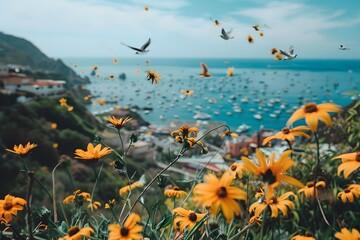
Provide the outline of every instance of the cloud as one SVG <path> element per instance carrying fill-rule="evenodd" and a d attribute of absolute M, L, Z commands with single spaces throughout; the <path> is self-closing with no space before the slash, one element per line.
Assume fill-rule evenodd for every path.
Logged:
<path fill-rule="evenodd" d="M 126 0 L 116 1 L 83 0 L 79 1 L 69 0 L 14 0 L 2 2 L 0 19 L 0 29 L 6 33 L 22 36 L 30 40 L 48 55 L 53 57 L 76 56 L 94 56 L 123 57 L 134 56 L 134 52 L 119 43 L 123 42 L 133 46 L 141 46 L 150 36 L 152 40 L 148 57 L 236 57 L 265 58 L 269 57 L 269 49 L 275 47 L 286 49 L 293 44 L 301 57 L 316 57 L 320 54 L 326 58 L 329 54 L 328 49 L 338 45 L 341 39 L 338 34 L 329 35 L 328 31 L 351 28 L 358 25 L 360 21 L 359 16 L 347 16 L 345 10 L 319 10 L 310 5 L 299 3 L 274 1 L 253 7 L 246 7 L 230 13 L 219 10 L 219 19 L 222 23 L 220 28 L 214 26 L 205 13 L 195 13 L 183 15 L 183 11 L 188 11 L 190 4 L 202 4 L 183 0 L 165 1 Z M 234 39 L 226 41 L 219 38 L 222 26 L 227 30 L 233 28 Z M 261 39 L 251 26 L 256 23 L 269 25 L 271 29 L 263 28 L 265 36 Z M 248 44 L 246 38 L 250 33 L 255 39 L 255 44 Z M 149 5 L 149 11 L 144 11 L 144 5 Z M 340 42 L 348 46 L 349 41 Z"/>

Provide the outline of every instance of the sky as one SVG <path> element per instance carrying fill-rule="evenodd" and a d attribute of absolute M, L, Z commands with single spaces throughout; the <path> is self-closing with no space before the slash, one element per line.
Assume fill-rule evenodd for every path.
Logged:
<path fill-rule="evenodd" d="M 337 0 L 199 0 L 0 0 L 0 31 L 29 40 L 48 56 L 53 58 L 74 57 L 135 57 L 135 52 L 120 43 L 124 43 L 139 48 L 151 37 L 148 57 L 235 58 L 272 58 L 270 48 L 288 50 L 292 44 L 299 58 L 330 59 L 360 59 L 359 41 L 360 37 L 360 0 L 341 1 Z M 233 39 L 223 40 L 220 36 L 222 27 L 227 31 L 232 30 Z M 258 32 L 251 27 L 258 23 L 265 36 L 260 37 Z M 339 50 L 340 43 L 351 49 L 347 51 Z M 249 34 L 255 39 L 251 45 L 247 40 Z M 221 25 L 216 27 L 213 20 L 218 20 Z M 149 11 L 144 11 L 146 5 Z"/>

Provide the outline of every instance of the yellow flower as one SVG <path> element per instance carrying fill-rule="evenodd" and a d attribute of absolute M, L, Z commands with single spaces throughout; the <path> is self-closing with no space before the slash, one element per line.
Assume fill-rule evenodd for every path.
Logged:
<path fill-rule="evenodd" d="M 122 195 L 129 193 L 129 192 L 138 187 L 143 187 L 143 186 L 142 182 L 138 181 L 136 182 L 135 182 L 129 185 L 127 185 L 119 189 L 119 194 Z"/>
<path fill-rule="evenodd" d="M 91 196 L 90 193 L 84 192 L 83 192 L 80 190 L 75 190 L 72 195 L 67 196 L 63 201 L 64 204 L 70 204 L 74 203 L 78 206 L 82 206 L 84 202 L 85 201 L 89 201 Z"/>
<path fill-rule="evenodd" d="M 172 211 L 175 216 L 173 224 L 175 229 L 177 230 L 184 231 L 185 227 L 189 231 L 194 227 L 196 223 L 200 221 L 205 215 L 206 214 L 200 214 L 194 212 L 194 211 L 183 209 L 185 208 L 179 207 Z"/>
<path fill-rule="evenodd" d="M 115 128 L 120 129 L 127 123 L 131 121 L 133 119 L 130 117 L 126 117 L 125 119 L 121 118 L 118 119 L 114 116 L 110 117 L 112 118 L 109 117 L 104 120 L 106 120 L 114 126 Z"/>
<path fill-rule="evenodd" d="M 53 143 L 53 147 L 54 149 L 58 148 L 59 144 L 57 143 Z"/>
<path fill-rule="evenodd" d="M 67 99 L 63 98 L 59 99 L 60 106 L 67 106 Z"/>
<path fill-rule="evenodd" d="M 89 236 L 94 233 L 94 230 L 90 227 L 86 227 L 81 229 L 77 226 L 72 226 L 68 231 L 68 235 L 65 236 L 58 239 L 59 240 L 82 240 L 84 236 L 86 238 L 84 239 L 89 239 Z"/>
<path fill-rule="evenodd" d="M 215 175 L 211 174 L 204 176 L 205 183 L 197 184 L 194 189 L 194 202 L 201 203 L 205 206 L 211 207 L 212 215 L 214 219 L 217 213 L 218 213 L 220 208 L 228 224 L 235 216 L 242 214 L 242 211 L 237 200 L 246 200 L 246 193 L 242 190 L 236 187 L 232 187 L 231 184 L 233 180 L 233 176 L 229 172 L 225 172 L 219 180 Z"/>
<path fill-rule="evenodd" d="M 296 195 L 292 192 L 288 192 L 277 198 L 274 196 L 270 198 L 268 198 L 261 202 L 261 203 L 258 201 L 252 204 L 249 208 L 249 212 L 254 212 L 254 216 L 260 216 L 260 215 L 267 206 L 269 206 L 271 211 L 271 217 L 278 217 L 278 210 L 279 210 L 286 216 L 287 216 L 288 208 L 293 209 L 295 204 L 291 201 L 286 199 L 290 196 L 292 196 L 296 198 Z"/>
<path fill-rule="evenodd" d="M 144 9 L 146 11 L 150 10 L 149 9 L 148 6 L 145 6 Z"/>
<path fill-rule="evenodd" d="M 194 91 L 192 90 L 184 90 L 182 89 L 179 91 L 187 96 L 193 96 Z"/>
<path fill-rule="evenodd" d="M 161 78 L 161 76 L 155 72 L 157 71 L 155 70 L 151 71 L 147 71 L 147 80 L 151 81 L 153 85 L 154 84 L 157 84 L 158 82 Z"/>
<path fill-rule="evenodd" d="M 57 123 L 51 123 L 51 127 L 52 129 L 56 129 L 57 127 Z"/>
<path fill-rule="evenodd" d="M 141 219 L 139 215 L 134 213 L 131 213 L 124 223 L 124 227 L 117 224 L 111 224 L 108 226 L 109 234 L 108 240 L 140 240 L 144 238 L 141 234 L 143 227 L 136 224 L 141 221 Z"/>
<path fill-rule="evenodd" d="M 315 239 L 311 233 L 309 232 L 305 232 L 305 235 L 297 235 L 291 238 L 291 240 L 315 240 Z"/>
<path fill-rule="evenodd" d="M 106 100 L 104 99 L 98 99 L 97 102 L 99 105 L 104 105 L 106 102 Z"/>
<path fill-rule="evenodd" d="M 234 75 L 234 68 L 232 67 L 230 68 L 228 68 L 227 72 L 227 76 L 230 77 Z"/>
<path fill-rule="evenodd" d="M 248 34 L 247 39 L 250 44 L 254 43 L 254 40 L 252 36 L 250 34 L 249 36 Z"/>
<path fill-rule="evenodd" d="M 116 64 L 118 63 L 118 58 L 115 57 L 113 60 L 113 63 Z"/>
<path fill-rule="evenodd" d="M 354 202 L 354 197 L 357 198 L 359 198 L 360 196 L 360 185 L 358 184 L 351 184 L 343 191 L 338 193 L 337 197 L 340 198 L 345 204 L 348 200 L 350 202 Z"/>
<path fill-rule="evenodd" d="M 171 189 L 167 189 L 164 191 L 164 195 L 168 197 L 173 197 L 177 198 L 184 197 L 188 195 L 185 191 L 180 190 L 179 187 L 175 186 Z"/>
<path fill-rule="evenodd" d="M 287 157 L 291 154 L 291 150 L 288 150 L 283 153 L 276 162 L 274 160 L 275 156 L 274 152 L 269 158 L 269 163 L 266 162 L 266 156 L 258 149 L 256 149 L 256 156 L 259 162 L 259 166 L 251 162 L 251 160 L 246 157 L 241 157 L 248 171 L 252 172 L 254 175 L 263 177 L 261 178 L 266 187 L 268 186 L 267 192 L 268 196 L 273 196 L 273 188 L 277 187 L 281 181 L 285 181 L 292 185 L 302 188 L 304 186 L 301 182 L 294 178 L 289 176 L 285 175 L 285 172 L 290 168 L 295 165 L 294 161 Z"/>
<path fill-rule="evenodd" d="M 272 56 L 273 55 L 278 52 L 278 49 L 276 48 L 272 48 L 271 51 Z"/>
<path fill-rule="evenodd" d="M 91 69 L 95 71 L 99 68 L 97 67 L 99 66 L 95 65 L 90 68 L 93 68 Z"/>
<path fill-rule="evenodd" d="M 183 138 L 196 137 L 199 131 L 199 129 L 195 127 L 190 128 L 189 126 L 185 125 L 179 129 L 171 132 L 170 134 L 171 136 L 178 135 L 182 137 Z"/>
<path fill-rule="evenodd" d="M 9 194 L 5 196 L 4 200 L 0 200 L 0 222 L 4 220 L 7 224 L 8 223 L 12 220 L 12 217 L 17 215 L 17 212 L 23 210 L 25 203 L 26 205 L 26 200 L 18 197 L 15 197 Z"/>
<path fill-rule="evenodd" d="M 280 53 L 279 53 L 274 56 L 275 60 L 282 60 L 283 55 Z"/>
<path fill-rule="evenodd" d="M 312 132 L 316 132 L 318 124 L 318 120 L 320 120 L 324 122 L 327 126 L 331 126 L 332 122 L 331 118 L 328 112 L 337 112 L 337 113 L 341 112 L 341 108 L 338 106 L 332 103 L 325 103 L 317 105 L 314 103 L 307 103 L 301 108 L 295 111 L 292 115 L 288 120 L 287 122 L 287 126 L 291 125 L 296 121 L 300 119 L 305 118 L 306 123 L 310 128 Z"/>
<path fill-rule="evenodd" d="M 107 147 L 103 147 L 105 148 L 101 149 L 101 144 L 98 144 L 95 148 L 90 142 L 87 146 L 87 151 L 85 151 L 81 149 L 76 149 L 75 152 L 75 158 L 92 161 L 97 161 L 102 157 L 107 155 L 111 153 L 111 149 Z"/>
<path fill-rule="evenodd" d="M 358 230 L 354 228 L 351 231 L 351 232 L 347 229 L 342 227 L 341 232 L 339 232 L 335 233 L 335 237 L 340 240 L 359 240 L 360 238 L 360 234 Z"/>
<path fill-rule="evenodd" d="M 109 209 L 116 204 L 116 203 L 115 199 L 111 199 L 113 200 L 109 200 L 108 203 L 105 203 L 105 209 Z"/>
<path fill-rule="evenodd" d="M 338 175 L 339 177 L 342 171 L 344 174 L 344 178 L 347 179 L 349 175 L 360 167 L 360 152 L 352 152 L 354 153 L 349 153 L 340 155 L 333 158 L 331 159 L 336 159 L 340 158 L 342 161 L 338 168 Z"/>
<path fill-rule="evenodd" d="M 314 182 L 308 182 L 304 187 L 298 190 L 298 193 L 304 193 L 305 197 L 308 198 L 312 198 L 314 195 Z M 316 184 L 316 195 L 317 193 L 317 188 L 321 186 L 321 187 L 325 187 L 326 185 L 327 184 L 323 181 L 318 181 Z"/>
<path fill-rule="evenodd" d="M 289 143 L 293 143 L 295 140 L 295 136 L 302 136 L 308 138 L 310 138 L 310 136 L 302 131 L 306 130 L 310 130 L 310 128 L 306 126 L 299 126 L 292 129 L 290 129 L 286 127 L 284 128 L 279 132 L 272 136 L 270 136 L 264 139 L 262 143 L 262 145 L 266 145 L 270 140 L 275 139 L 280 139 L 284 141 L 288 141 Z"/>
<path fill-rule="evenodd" d="M 88 208 L 98 209 L 101 205 L 101 203 L 97 201 L 93 201 L 92 204 L 90 202 L 87 207 Z M 90 199 L 87 200 L 90 201 Z"/>
<path fill-rule="evenodd" d="M 243 175 L 246 171 L 245 165 L 243 163 L 239 163 L 235 162 L 230 166 L 230 172 L 235 180 L 235 178 L 242 178 Z"/>
<path fill-rule="evenodd" d="M 14 145 L 13 150 L 9 149 L 5 149 L 8 151 L 19 155 L 25 155 L 32 149 L 38 146 L 37 145 L 37 144 L 32 143 L 28 142 L 27 144 L 23 146 L 24 145 L 20 144 L 18 145 L 20 146 Z"/>
<path fill-rule="evenodd" d="M 262 218 L 258 216 L 252 216 L 249 220 L 249 222 L 252 223 L 250 224 L 257 223 L 260 227 L 262 223 Z"/>
<path fill-rule="evenodd" d="M 234 138 L 238 138 L 239 136 L 239 135 L 228 130 L 227 130 L 219 137 L 222 139 L 226 136 Z"/>
<path fill-rule="evenodd" d="M 70 106 L 66 109 L 70 112 L 73 111 L 74 107 L 72 106 Z"/>
<path fill-rule="evenodd" d="M 263 197 L 265 194 L 264 189 L 263 188 L 259 188 L 256 192 L 255 194 L 255 198 L 259 199 Z"/>
<path fill-rule="evenodd" d="M 260 31 L 262 32 L 259 32 L 259 36 L 262 37 L 264 36 L 264 32 Z"/>

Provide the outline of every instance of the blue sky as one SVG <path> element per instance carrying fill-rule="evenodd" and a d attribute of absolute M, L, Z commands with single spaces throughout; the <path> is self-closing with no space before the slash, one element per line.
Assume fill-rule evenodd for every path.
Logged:
<path fill-rule="evenodd" d="M 121 44 L 121 42 L 140 47 L 150 36 L 152 40 L 148 57 L 189 57 L 254 58 L 271 58 L 270 49 L 274 47 L 287 50 L 292 44 L 299 58 L 325 58 L 356 59 L 360 58 L 360 48 L 357 44 L 360 38 L 360 0 L 339 1 L 335 0 L 299 1 L 283 0 L 141 0 L 1 0 L 0 31 L 26 38 L 37 46 L 50 57 L 135 57 L 134 52 Z M 223 26 L 227 30 L 233 29 L 232 35 L 234 39 L 226 41 L 220 38 L 220 31 Z M 262 39 L 251 26 L 259 24 L 265 33 Z M 247 35 L 253 35 L 255 43 L 250 45 L 247 41 Z M 351 51 L 340 51 L 338 48 L 340 44 L 346 45 Z M 210 19 L 218 19 L 222 25 L 217 28 Z M 149 7 L 148 11 L 143 10 L 145 6 Z"/>

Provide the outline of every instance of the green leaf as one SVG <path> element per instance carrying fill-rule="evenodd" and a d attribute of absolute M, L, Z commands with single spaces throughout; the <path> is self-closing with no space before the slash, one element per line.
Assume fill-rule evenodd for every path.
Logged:
<path fill-rule="evenodd" d="M 205 222 L 206 220 L 207 222 L 208 216 L 204 216 L 200 221 L 195 224 L 195 226 L 190 230 L 192 231 L 189 231 L 183 240 L 187 240 L 191 238 L 196 232 Z"/>
<path fill-rule="evenodd" d="M 190 183 L 194 181 L 195 180 L 189 180 L 184 179 L 176 181 L 178 183 Z"/>
<path fill-rule="evenodd" d="M 169 215 L 165 215 L 165 217 L 158 223 L 156 227 L 156 231 L 161 230 L 159 229 L 164 228 L 171 224 L 173 218 L 172 214 L 167 214 Z"/>

